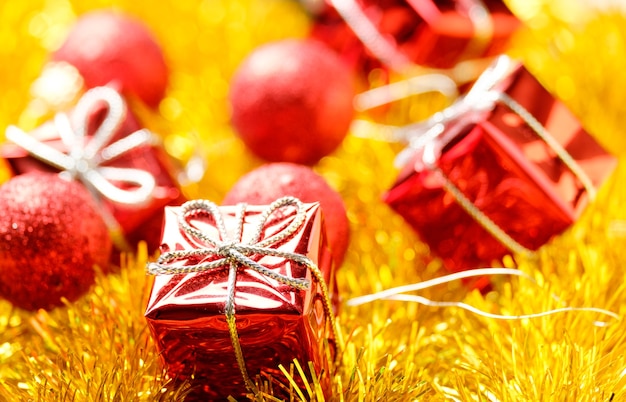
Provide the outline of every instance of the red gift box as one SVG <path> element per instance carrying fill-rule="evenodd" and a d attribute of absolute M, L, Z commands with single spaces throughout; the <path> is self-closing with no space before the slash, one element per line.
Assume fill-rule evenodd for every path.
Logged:
<path fill-rule="evenodd" d="M 239 205 L 219 207 L 205 200 L 190 201 L 179 207 L 166 207 L 163 231 L 162 255 L 157 262 L 149 264 L 148 271 L 156 275 L 145 315 L 161 356 L 171 377 L 181 379 L 194 378 L 193 383 L 198 397 L 210 400 L 254 392 L 253 379 L 260 375 L 265 379 L 283 377 L 278 367 L 280 363 L 288 368 L 295 358 L 305 367 L 312 361 L 325 394 L 329 391 L 329 366 L 324 344 L 327 340 L 334 351 L 334 315 L 326 285 L 334 280 L 330 250 L 326 244 L 321 211 L 318 203 L 303 204 L 295 198 L 285 197 L 268 207 Z"/>
<path fill-rule="evenodd" d="M 156 143 L 156 137 L 146 129 L 142 130 L 138 121 L 127 109 L 125 101 L 117 91 L 108 87 L 98 87 L 87 92 L 69 114 L 59 114 L 53 119 L 27 134 L 13 126 L 7 129 L 7 139 L 11 141 L 0 148 L 0 154 L 9 164 L 13 173 L 17 175 L 35 170 L 61 172 L 83 182 L 96 198 L 118 248 L 124 250 L 142 240 L 146 241 L 150 252 L 158 248 L 164 205 L 178 205 L 186 200 L 172 176 L 172 167 L 165 153 Z"/>
<path fill-rule="evenodd" d="M 380 62 L 396 71 L 403 71 L 412 64 L 436 68 L 450 68 L 463 61 L 493 56 L 504 52 L 512 35 L 520 25 L 519 19 L 513 16 L 502 1 L 458 0 L 435 1 L 431 0 L 327 0 L 328 5 L 317 17 L 311 32 L 312 36 L 328 44 L 342 55 L 353 65 L 363 68 L 366 72 L 379 66 Z"/>
<path fill-rule="evenodd" d="M 503 56 L 482 76 L 468 95 L 424 124 L 425 133 L 415 138 L 412 156 L 392 188 L 384 197 L 385 201 L 413 227 L 450 270 L 457 271 L 491 265 L 510 252 L 531 253 L 571 225 L 580 215 L 585 206 L 616 165 L 616 159 L 600 147 L 562 103 L 549 94 L 523 66 Z"/>

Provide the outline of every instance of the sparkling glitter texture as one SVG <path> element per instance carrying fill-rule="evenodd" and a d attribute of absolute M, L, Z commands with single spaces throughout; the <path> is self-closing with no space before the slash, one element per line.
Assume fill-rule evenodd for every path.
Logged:
<path fill-rule="evenodd" d="M 32 173 L 13 178 L 0 188 L 0 208 L 3 212 L 0 219 L 0 296 L 22 308 L 32 310 L 40 308 L 49 309 L 62 304 L 62 297 L 72 301 L 84 294 L 94 282 L 94 266 L 105 267 L 108 262 L 111 246 L 107 228 L 99 214 L 90 194 L 79 183 L 63 180 L 57 175 L 49 173 Z"/>

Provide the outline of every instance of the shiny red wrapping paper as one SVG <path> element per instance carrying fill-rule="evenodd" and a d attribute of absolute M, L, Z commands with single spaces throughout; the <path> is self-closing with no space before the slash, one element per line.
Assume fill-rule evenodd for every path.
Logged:
<path fill-rule="evenodd" d="M 494 109 L 485 113 L 475 121 L 469 114 L 459 133 L 449 143 L 445 144 L 436 165 L 448 178 L 474 205 L 516 241 L 527 249 L 535 250 L 566 229 L 577 219 L 588 201 L 588 195 L 579 180 L 556 155 L 519 116 L 502 103 L 497 103 Z M 489 233 L 461 207 L 453 195 L 444 189 L 441 176 L 423 164 L 422 154 L 418 151 L 404 167 L 397 181 L 385 197 L 385 201 L 411 225 L 451 271 L 456 271 L 489 266 L 511 252 L 508 248 Z M 573 158 L 591 180 L 596 190 L 616 167 L 616 159 L 601 148 L 560 101 L 551 96 L 523 66 L 518 66 L 508 77 L 499 83 L 496 89 L 507 94 L 532 114 Z M 440 135 L 434 141 L 442 141 Z"/>
<path fill-rule="evenodd" d="M 131 246 L 136 245 L 140 240 L 146 241 L 150 252 L 156 251 L 160 243 L 160 236 L 163 217 L 163 207 L 167 205 L 178 205 L 186 201 L 173 176 L 174 168 L 164 151 L 159 146 L 146 144 L 138 148 L 131 150 L 109 162 L 104 162 L 101 166 L 113 166 L 121 168 L 131 168 L 144 170 L 154 177 L 156 185 L 151 198 L 148 202 L 140 205 L 129 205 L 116 203 L 99 196 L 100 203 L 115 219 L 121 228 L 126 242 Z M 0 148 L 0 156 L 6 160 L 15 175 L 27 173 L 31 171 L 46 171 L 57 172 L 56 168 L 29 155 L 27 151 L 15 144 L 7 143 Z M 53 122 L 48 121 L 30 133 L 34 138 L 67 154 L 67 146 L 59 139 L 59 134 Z M 112 143 L 142 128 L 139 121 L 129 110 L 123 122 L 112 138 Z M 92 135 L 102 123 L 107 111 L 107 105 L 103 103 L 89 113 L 88 135 Z M 117 183 L 120 188 L 125 186 L 121 183 Z M 73 112 L 69 112 L 70 120 Z"/>
<path fill-rule="evenodd" d="M 375 27 L 388 44 L 409 61 L 415 64 L 437 68 L 451 68 L 461 61 L 497 55 L 504 52 L 513 33 L 518 29 L 520 22 L 510 12 L 503 2 L 491 0 L 483 1 L 489 12 L 487 22 L 471 21 L 466 10 L 471 7 L 475 0 L 449 0 L 443 1 L 421 0 L 349 0 L 354 2 L 361 12 Z M 380 66 L 380 62 L 371 51 L 366 48 L 351 28 L 330 4 L 317 17 L 311 32 L 312 37 L 325 42 L 345 57 L 351 65 L 367 71 Z"/>
<path fill-rule="evenodd" d="M 171 377 L 186 379 L 194 376 L 195 395 L 200 400 L 224 399 L 228 396 L 241 397 L 247 392 L 237 363 L 224 312 L 228 277 L 228 265 L 221 269 L 207 272 L 156 276 L 145 315 L 158 349 Z M 296 290 L 247 268 L 238 267 L 235 295 L 236 325 L 248 373 L 253 380 L 258 376 L 284 378 L 277 366 L 282 363 L 287 369 L 295 358 L 306 369 L 308 362 L 312 361 L 325 393 L 329 391 L 329 367 L 323 342 L 331 337 L 322 301 L 322 291 L 306 267 L 281 257 L 251 256 L 258 263 L 279 273 L 294 278 L 306 278 L 312 282 L 309 290 Z M 327 284 L 334 283 L 332 256 L 326 242 L 322 216 L 318 203 L 306 204 L 306 219 L 300 230 L 277 246 L 277 250 L 304 255 L 317 264 Z M 180 208 L 166 207 L 161 251 L 192 249 L 196 247 L 179 228 L 177 219 Z M 261 240 L 267 238 L 287 227 L 296 213 L 285 213 L 265 223 Z M 251 236 L 265 207 L 246 206 L 242 239 Z M 198 216 L 190 220 L 191 225 L 214 239 L 221 238 L 212 218 Z M 227 230 L 233 232 L 237 224 L 235 206 L 220 207 Z M 336 301 L 336 286 L 329 286 L 332 298 Z"/>

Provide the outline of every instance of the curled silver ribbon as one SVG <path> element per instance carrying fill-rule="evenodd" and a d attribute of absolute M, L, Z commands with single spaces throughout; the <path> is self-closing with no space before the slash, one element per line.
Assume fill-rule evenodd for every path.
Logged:
<path fill-rule="evenodd" d="M 306 217 L 305 205 L 298 199 L 293 197 L 284 197 L 277 200 L 267 207 L 260 216 L 253 235 L 247 242 L 241 242 L 244 223 L 246 204 L 239 204 L 236 215 L 237 225 L 235 235 L 231 237 L 225 226 L 224 219 L 217 205 L 207 200 L 194 200 L 183 203 L 179 217 L 179 228 L 199 247 L 191 250 L 178 250 L 165 252 L 156 261 L 147 264 L 147 273 L 154 275 L 166 275 L 196 273 L 228 268 L 229 272 L 225 305 L 225 314 L 230 336 L 238 366 L 247 389 L 256 395 L 258 390 L 248 374 L 239 339 L 235 321 L 235 298 L 237 271 L 240 267 L 249 268 L 267 277 L 298 290 L 310 289 L 310 280 L 294 278 L 274 272 L 253 260 L 250 256 L 275 256 L 300 264 L 309 269 L 321 290 L 324 309 L 334 335 L 334 339 L 338 340 L 329 292 L 320 270 L 312 260 L 301 254 L 281 251 L 275 248 L 281 241 L 294 235 L 302 226 Z M 289 206 L 295 207 L 296 215 L 287 227 L 266 239 L 260 240 L 269 217 L 280 209 Z M 221 240 L 215 239 L 189 224 L 188 219 L 200 215 L 212 216 Z M 202 263 L 185 265 L 187 262 L 214 256 L 218 259 Z"/>
<path fill-rule="evenodd" d="M 74 128 L 67 114 L 61 112 L 55 116 L 54 123 L 61 140 L 68 150 L 66 154 L 45 143 L 38 140 L 15 126 L 9 126 L 6 130 L 6 138 L 24 149 L 32 156 L 62 171 L 62 175 L 79 180 L 90 190 L 113 202 L 126 205 L 141 206 L 151 199 L 156 183 L 152 174 L 141 169 L 106 166 L 102 165 L 134 149 L 154 142 L 154 135 L 147 129 L 139 130 L 113 143 L 109 143 L 126 117 L 127 110 L 126 103 L 118 92 L 108 87 L 96 87 L 86 92 L 75 107 L 75 116 L 79 122 Z M 88 137 L 87 132 L 89 114 L 102 101 L 109 107 L 105 118 L 92 137 Z M 113 182 L 119 182 L 132 188 L 126 189 L 118 186 Z"/>
<path fill-rule="evenodd" d="M 481 276 L 490 276 L 503 275 L 516 276 L 529 280 L 535 284 L 539 283 L 529 274 L 517 269 L 505 268 L 478 268 L 451 274 L 417 283 L 399 286 L 374 293 L 356 297 L 347 301 L 347 306 L 356 306 L 372 302 L 376 300 L 396 300 L 414 302 L 431 307 L 454 307 L 466 310 L 483 317 L 504 320 L 517 320 L 537 318 L 565 312 L 579 312 L 598 313 L 618 321 L 622 320 L 619 315 L 609 310 L 595 307 L 581 307 L 565 306 L 536 313 L 512 315 L 497 314 L 479 309 L 463 302 L 445 301 L 435 301 L 419 295 L 408 295 L 403 293 L 426 289 L 435 286 L 452 282 L 456 280 Z M 612 322 L 595 320 L 592 324 L 599 327 L 609 326 Z M 561 300 L 555 295 L 551 296 L 556 302 Z"/>
<path fill-rule="evenodd" d="M 366 91 L 356 96 L 354 102 L 357 110 L 365 110 L 398 100 L 405 97 L 420 93 L 431 92 L 439 92 L 449 99 L 456 98 L 454 102 L 443 110 L 434 114 L 428 119 L 400 127 L 375 124 L 380 131 L 387 132 L 382 136 L 388 141 L 405 143 L 409 145 L 398 154 L 394 162 L 396 167 L 401 168 L 418 152 L 422 151 L 427 145 L 432 146 L 437 145 L 432 141 L 445 133 L 446 143 L 455 137 L 461 129 L 471 123 L 479 121 L 481 116 L 493 109 L 499 100 L 500 94 L 494 90 L 495 86 L 507 76 L 517 64 L 511 59 L 505 56 L 500 56 L 481 74 L 466 95 L 457 98 L 457 84 L 449 76 L 439 73 L 424 74 L 388 85 Z M 360 127 L 365 127 L 371 124 L 363 120 L 354 120 L 353 129 L 357 133 Z"/>

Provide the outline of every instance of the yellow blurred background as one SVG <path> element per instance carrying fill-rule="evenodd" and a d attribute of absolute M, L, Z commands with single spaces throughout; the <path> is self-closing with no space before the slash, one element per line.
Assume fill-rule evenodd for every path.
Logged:
<path fill-rule="evenodd" d="M 341 363 L 333 378 L 335 400 L 454 400 L 499 401 L 626 400 L 624 323 L 620 320 L 605 328 L 593 327 L 594 314 L 570 313 L 538 319 L 507 322 L 482 318 L 454 308 L 438 309 L 399 302 L 381 301 L 360 307 L 343 307 L 339 320 L 345 343 Z M 311 21 L 302 8 L 294 0 L 113 1 L 32 0 L 27 2 L 7 1 L 0 3 L 0 130 L 11 123 L 30 130 L 50 112 L 32 100 L 31 86 L 78 16 L 91 9 L 112 8 L 137 16 L 153 30 L 164 51 L 171 70 L 170 87 L 156 114 L 144 109 L 142 118 L 162 134 L 167 152 L 183 164 L 195 155 L 206 161 L 206 172 L 200 181 L 186 186 L 187 195 L 219 201 L 239 177 L 262 163 L 247 151 L 230 127 L 227 97 L 230 77 L 243 58 L 259 44 L 287 37 L 306 37 Z M 140 250 L 122 273 L 100 278 L 92 293 L 74 305 L 50 312 L 25 313 L 0 300 L 0 400 L 157 400 L 165 392 L 157 358 L 142 317 L 147 281 L 142 268 L 148 256 Z M 509 54 L 520 58 L 550 91 L 563 100 L 607 149 L 620 156 L 626 152 L 626 8 L 623 4 L 557 0 L 514 0 L 508 5 L 527 26 L 515 37 Z M 539 261 L 518 260 L 520 267 L 539 282 L 497 279 L 493 291 L 485 296 L 466 291 L 458 282 L 420 293 L 434 300 L 462 300 L 487 311 L 514 314 L 537 312 L 566 305 L 604 308 L 623 315 L 626 310 L 625 277 L 626 216 L 623 160 L 597 201 L 574 227 L 541 249 Z M 351 133 L 340 149 L 314 166 L 345 199 L 353 235 L 347 257 L 338 274 L 343 299 L 442 275 L 441 267 L 414 233 L 379 200 L 398 174 L 392 163 L 401 146 Z M 446 104 L 440 96 L 427 94 L 399 104 L 391 120 L 423 119 Z"/>

